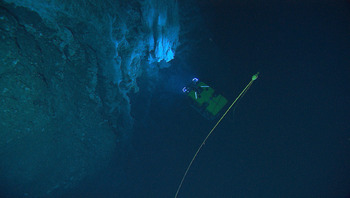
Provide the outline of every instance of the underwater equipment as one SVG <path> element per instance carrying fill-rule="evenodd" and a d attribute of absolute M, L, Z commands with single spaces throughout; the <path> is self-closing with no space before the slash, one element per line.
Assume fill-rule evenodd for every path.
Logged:
<path fill-rule="evenodd" d="M 223 96 L 219 94 L 216 94 L 214 89 L 198 79 L 199 78 L 193 78 L 191 84 L 190 84 L 182 89 L 183 92 L 186 93 L 191 102 L 191 106 L 201 114 L 201 115 L 209 120 L 213 120 L 218 117 L 227 103 L 227 99 Z"/>
<path fill-rule="evenodd" d="M 251 86 L 256 79 L 258 78 L 259 72 L 252 76 L 251 80 L 246 86 L 232 103 L 221 117 L 210 131 L 202 142 L 200 146 L 198 148 L 192 159 L 187 167 L 187 168 L 177 189 L 175 196 L 175 198 L 177 198 L 179 192 L 186 177 L 188 172 L 197 156 L 200 151 L 209 137 L 213 132 L 222 120 L 230 110 L 233 106 L 240 98 L 244 96 L 244 95 Z"/>

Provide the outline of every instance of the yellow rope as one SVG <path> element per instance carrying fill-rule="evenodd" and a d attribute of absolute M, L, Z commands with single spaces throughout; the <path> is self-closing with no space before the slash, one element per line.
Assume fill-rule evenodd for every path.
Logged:
<path fill-rule="evenodd" d="M 251 80 L 248 84 L 242 91 L 238 96 L 232 103 L 226 111 L 214 126 L 205 138 L 202 143 L 197 150 L 195 154 L 189 164 L 184 174 L 176 192 L 175 197 L 176 198 L 177 198 L 179 192 L 185 179 L 188 172 L 193 163 L 201 149 L 204 145 L 206 141 L 215 129 L 230 110 L 233 106 L 238 100 L 238 99 L 242 97 L 250 87 L 254 81 L 258 78 L 259 72 L 257 74 L 253 75 L 253 76 Z"/>

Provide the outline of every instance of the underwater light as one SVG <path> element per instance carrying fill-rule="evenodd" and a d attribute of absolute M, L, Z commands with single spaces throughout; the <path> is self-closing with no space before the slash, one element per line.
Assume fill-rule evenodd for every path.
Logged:
<path fill-rule="evenodd" d="M 195 83 L 199 81 L 199 79 L 197 78 L 193 78 L 192 81 L 193 82 Z"/>
<path fill-rule="evenodd" d="M 182 91 L 185 93 L 189 92 L 188 91 L 187 87 L 183 87 Z"/>

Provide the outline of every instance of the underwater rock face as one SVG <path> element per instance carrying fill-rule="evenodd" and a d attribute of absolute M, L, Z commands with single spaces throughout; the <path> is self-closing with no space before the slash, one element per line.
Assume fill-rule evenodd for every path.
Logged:
<path fill-rule="evenodd" d="M 41 23 L 38 16 L 21 8 L 3 7 L 1 9 L 1 64 L 0 79 L 1 101 L 0 124 L 1 134 L 0 142 L 1 152 L 1 182 L 7 190 L 31 197 L 45 196 L 59 190 L 73 187 L 84 178 L 104 165 L 96 162 L 108 161 L 115 147 L 115 135 L 102 116 L 96 113 L 96 108 L 101 105 L 99 97 L 94 94 L 96 73 L 96 64 L 92 64 L 96 59 L 89 50 L 72 41 L 74 46 L 74 52 L 68 57 L 58 49 L 54 42 L 60 42 L 59 38 L 55 35 L 55 31 L 46 27 Z M 33 21 L 25 21 L 32 17 Z"/>
<path fill-rule="evenodd" d="M 19 6 L 24 6 L 38 13 L 44 21 L 46 25 L 58 31 L 59 36 L 62 40 L 61 47 L 65 47 L 69 42 L 70 36 L 66 29 L 87 44 L 94 47 L 97 51 L 99 58 L 106 62 L 101 67 L 104 76 L 114 83 L 118 85 L 121 92 L 138 91 L 138 87 L 135 80 L 150 69 L 168 67 L 170 64 L 156 64 L 162 62 L 169 63 L 175 56 L 175 52 L 178 45 L 178 40 L 180 27 L 177 0 L 108 0 L 104 1 L 92 0 L 78 0 L 74 1 L 66 0 L 20 0 L 5 0 L 8 2 L 12 2 Z M 97 33 L 94 37 L 88 29 L 93 28 Z M 83 23 L 89 27 L 79 25 L 79 23 Z"/>
<path fill-rule="evenodd" d="M 151 0 L 145 2 L 142 9 L 143 19 L 150 34 L 148 35 L 149 49 L 150 54 L 148 59 L 150 64 L 163 61 L 168 62 L 174 59 L 175 54 L 175 50 L 178 45 L 178 39 L 180 28 L 179 21 L 178 4 L 174 1 L 167 1 Z"/>
<path fill-rule="evenodd" d="M 117 146 L 117 135 L 109 124 L 106 116 L 98 112 L 102 105 L 101 98 L 96 92 L 98 64 L 97 58 L 92 49 L 84 46 L 72 37 L 62 50 L 57 46 L 63 43 L 56 31 L 45 26 L 38 15 L 23 8 L 15 8 L 6 4 L 0 4 L 0 11 L 0 46 L 0 59 L 1 63 L 0 72 L 0 167 L 0 188 L 1 197 L 47 197 L 53 197 L 75 186 L 85 178 L 94 173 L 105 166 L 112 156 Z"/>
<path fill-rule="evenodd" d="M 168 62 L 174 58 L 178 40 L 179 27 L 176 2 L 172 1 L 150 0 L 90 1 L 80 0 L 74 1 L 20 0 L 6 0 L 14 5 L 0 2 L 0 59 L 1 63 L 0 72 L 0 168 L 0 194 L 7 196 L 45 197 L 58 197 L 81 183 L 85 178 L 90 177 L 100 170 L 113 158 L 117 158 L 122 151 L 122 145 L 128 137 L 134 120 L 130 114 L 130 102 L 127 94 L 131 91 L 139 91 L 135 80 L 142 75 L 146 75 L 163 67 L 170 66 Z"/>

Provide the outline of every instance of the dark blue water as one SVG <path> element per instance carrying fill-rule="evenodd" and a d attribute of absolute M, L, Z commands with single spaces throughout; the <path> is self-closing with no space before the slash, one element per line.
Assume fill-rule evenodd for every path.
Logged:
<path fill-rule="evenodd" d="M 64 197 L 174 197 L 175 193 L 187 166 L 198 147 L 216 122 L 207 120 L 190 107 L 190 103 L 180 90 L 194 77 L 197 77 L 210 85 L 232 102 L 249 82 L 253 74 L 260 72 L 259 78 L 234 108 L 224 119 L 209 138 L 193 164 L 181 189 L 178 197 L 232 197 L 239 198 L 260 197 L 307 198 L 312 197 L 329 198 L 338 197 L 343 198 L 350 197 L 350 126 L 349 122 L 350 108 L 350 88 L 348 80 L 350 60 L 350 1 L 273 1 L 201 0 L 198 4 L 203 22 L 201 39 L 189 53 L 182 52 L 177 53 L 169 68 L 160 70 L 157 78 L 142 77 L 137 80 L 141 92 L 134 94 L 129 94 L 132 102 L 132 115 L 135 121 L 133 132 L 121 151 L 115 151 L 116 157 L 99 173 L 79 184 Z M 181 37 L 180 42 L 196 42 L 196 35 L 188 35 L 192 38 Z"/>
<path fill-rule="evenodd" d="M 249 81 L 252 75 L 259 70 L 261 75 L 241 101 L 233 113 L 229 114 L 212 135 L 194 163 L 180 192 L 178 197 L 350 197 L 350 127 L 349 123 L 350 101 L 348 77 L 350 61 L 350 1 L 286 2 L 244 1 L 208 1 L 200 3 L 203 19 L 211 33 L 207 43 L 203 43 L 187 63 L 191 69 L 169 69 L 162 74 L 178 80 L 180 85 L 185 78 L 191 78 L 191 72 L 210 84 L 232 101 Z M 133 144 L 134 153 L 127 174 L 127 183 L 124 187 L 124 196 L 135 197 L 173 197 L 186 167 L 200 143 L 215 123 L 206 120 L 189 107 L 184 97 L 171 90 L 178 85 L 165 86 L 158 81 L 151 93 L 137 100 L 138 106 L 134 111 L 136 122 Z"/>

